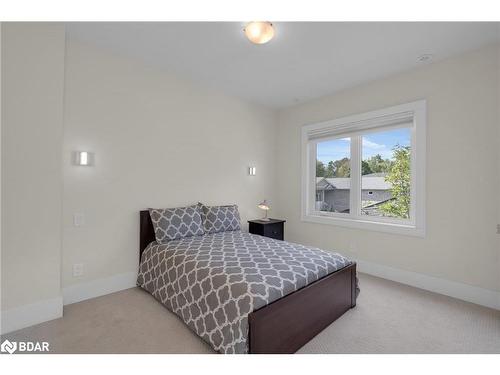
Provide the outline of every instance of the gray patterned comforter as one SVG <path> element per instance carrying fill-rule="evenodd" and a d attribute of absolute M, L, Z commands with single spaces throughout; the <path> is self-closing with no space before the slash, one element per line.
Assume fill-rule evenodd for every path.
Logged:
<path fill-rule="evenodd" d="M 142 256 L 137 284 L 149 292 L 166 307 L 180 317 L 188 326 L 217 351 L 223 353 L 248 353 L 248 314 L 317 280 L 350 264 L 350 260 L 338 254 L 287 242 L 272 239 L 239 231 L 233 231 L 186 238 L 160 245 L 154 242 L 147 247 Z"/>

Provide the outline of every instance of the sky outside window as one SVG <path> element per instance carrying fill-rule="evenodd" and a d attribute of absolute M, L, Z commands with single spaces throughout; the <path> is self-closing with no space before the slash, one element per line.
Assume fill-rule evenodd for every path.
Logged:
<path fill-rule="evenodd" d="M 363 160 L 379 154 L 384 159 L 391 159 L 393 154 L 392 150 L 396 145 L 405 146 L 410 146 L 410 129 L 404 128 L 383 132 L 371 133 L 363 137 Z M 345 157 L 346 153 L 350 152 L 350 138 L 343 138 L 335 140 L 317 143 L 317 158 L 325 164 L 332 160 L 339 160 Z"/>

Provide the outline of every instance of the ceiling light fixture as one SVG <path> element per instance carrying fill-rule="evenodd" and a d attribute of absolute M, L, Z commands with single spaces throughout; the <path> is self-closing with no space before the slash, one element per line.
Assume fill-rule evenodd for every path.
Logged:
<path fill-rule="evenodd" d="M 249 22 L 243 30 L 246 36 L 252 43 L 257 44 L 264 44 L 270 41 L 274 36 L 274 28 L 271 22 L 256 21 L 258 22 Z"/>

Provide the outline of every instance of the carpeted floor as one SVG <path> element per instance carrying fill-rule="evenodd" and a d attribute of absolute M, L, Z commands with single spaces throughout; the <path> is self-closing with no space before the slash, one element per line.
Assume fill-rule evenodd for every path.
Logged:
<path fill-rule="evenodd" d="M 500 312 L 433 293 L 367 275 L 360 274 L 361 293 L 356 306 L 327 328 L 301 349 L 298 353 L 500 353 Z M 137 287 L 120 292 L 70 305 L 64 307 L 64 317 L 6 335 L 1 339 L 49 341 L 51 352 L 62 353 L 213 353 L 210 347 L 189 330 L 183 323 L 149 295 Z"/>

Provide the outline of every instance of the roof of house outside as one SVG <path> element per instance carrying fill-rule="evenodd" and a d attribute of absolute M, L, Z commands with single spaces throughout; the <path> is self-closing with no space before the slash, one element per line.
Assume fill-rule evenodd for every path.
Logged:
<path fill-rule="evenodd" d="M 327 190 L 340 189 L 338 190 L 350 189 L 350 178 L 331 178 L 317 177 L 317 190 Z M 385 176 L 378 176 L 366 175 L 362 177 L 362 190 L 387 190 L 391 189 L 391 184 L 385 181 Z"/>
<path fill-rule="evenodd" d="M 350 189 L 350 178 L 325 178 L 325 179 L 328 183 L 330 185 L 335 189 L 340 189 L 338 190 L 345 189 Z"/>

